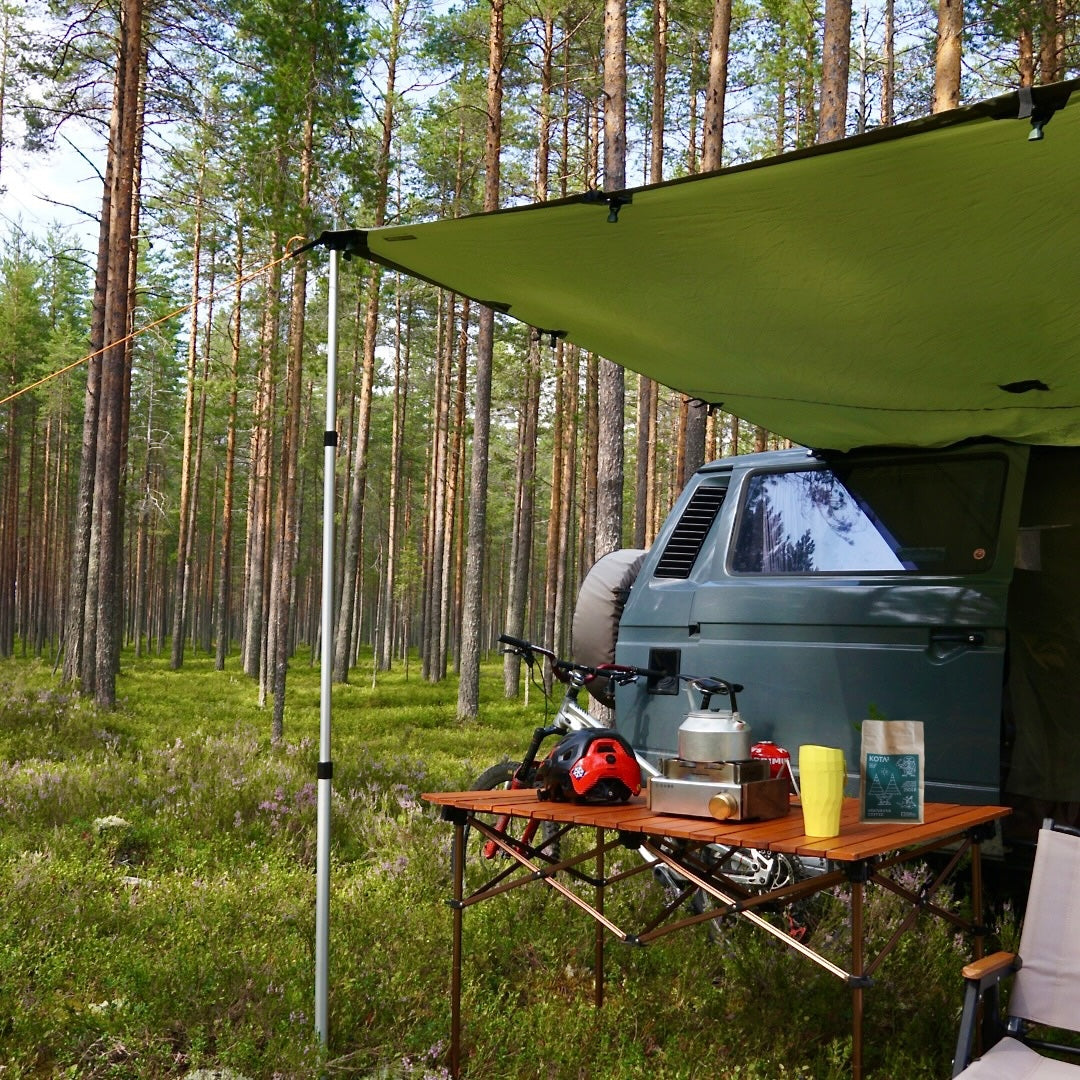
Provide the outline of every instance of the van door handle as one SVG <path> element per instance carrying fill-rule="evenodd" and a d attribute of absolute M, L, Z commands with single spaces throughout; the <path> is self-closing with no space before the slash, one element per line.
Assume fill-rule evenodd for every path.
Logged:
<path fill-rule="evenodd" d="M 949 646 L 965 646 L 975 648 L 985 645 L 985 635 L 984 631 L 952 630 L 932 630 L 930 636 L 932 645 Z"/>
<path fill-rule="evenodd" d="M 938 629 L 931 631 L 927 652 L 930 663 L 945 663 L 971 651 L 980 649 L 986 642 L 985 631 L 956 629 Z"/>

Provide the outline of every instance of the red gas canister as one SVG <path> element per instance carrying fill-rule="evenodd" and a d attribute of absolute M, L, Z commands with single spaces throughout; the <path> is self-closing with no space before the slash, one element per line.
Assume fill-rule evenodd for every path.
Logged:
<path fill-rule="evenodd" d="M 770 767 L 770 775 L 773 779 L 784 774 L 790 779 L 793 791 L 797 792 L 794 783 L 789 750 L 771 741 L 760 741 L 750 746 L 750 755 L 752 759 L 769 761 Z"/>

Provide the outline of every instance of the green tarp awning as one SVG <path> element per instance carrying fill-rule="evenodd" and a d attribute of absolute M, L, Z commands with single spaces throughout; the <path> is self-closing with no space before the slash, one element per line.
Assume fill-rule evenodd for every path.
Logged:
<path fill-rule="evenodd" d="M 616 222 L 605 193 L 421 224 L 323 234 L 320 242 L 407 272 L 498 308 L 532 326 L 557 333 L 626 367 L 806 445 L 838 449 L 877 444 L 934 446 L 982 435 L 1033 443 L 1080 444 L 1080 96 L 1077 81 L 1012 94 L 936 117 L 764 161 L 621 193 Z M 1042 139 L 1028 138 L 1048 116 Z"/>

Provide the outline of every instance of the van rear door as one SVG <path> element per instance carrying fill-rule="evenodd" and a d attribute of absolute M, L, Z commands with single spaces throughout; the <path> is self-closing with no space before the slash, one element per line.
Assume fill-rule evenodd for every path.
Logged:
<path fill-rule="evenodd" d="M 745 685 L 738 702 L 757 739 L 771 738 L 794 751 L 803 742 L 844 747 L 850 778 L 858 775 L 861 720 L 870 717 L 923 721 L 926 741 L 926 798 L 947 801 L 997 801 L 1000 787 L 1001 706 L 1007 592 L 1013 569 L 1017 524 L 1027 450 L 1012 446 L 975 445 L 940 451 L 855 452 L 834 457 L 798 455 L 735 459 L 724 507 L 679 594 L 687 610 L 679 660 L 682 671 L 714 675 Z M 620 643 L 642 642 L 664 622 L 663 597 L 671 586 L 655 574 L 664 552 L 657 552 L 643 567 L 620 631 Z M 682 701 L 655 694 L 631 709 L 639 741 L 656 753 L 673 753 Z M 618 658 L 641 664 L 648 654 L 620 649 Z M 673 642 L 680 632 L 671 624 L 659 636 Z"/>

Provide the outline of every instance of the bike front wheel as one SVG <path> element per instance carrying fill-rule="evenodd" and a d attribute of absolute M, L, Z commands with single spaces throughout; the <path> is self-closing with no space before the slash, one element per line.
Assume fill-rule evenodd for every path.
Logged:
<path fill-rule="evenodd" d="M 492 814 L 483 816 L 484 820 L 503 831 L 513 839 L 541 850 L 552 859 L 559 860 L 558 827 L 552 822 L 531 822 L 524 819 L 505 819 Z M 485 769 L 470 786 L 471 791 L 510 789 L 521 763 L 510 760 L 504 760 Z M 466 860 L 477 859 L 491 861 L 510 858 L 494 844 L 480 835 L 470 838 L 471 830 L 466 828 Z"/>
<path fill-rule="evenodd" d="M 517 761 L 505 760 L 487 768 L 481 773 L 470 786 L 470 790 L 494 790 L 508 788 L 521 764 Z"/>
<path fill-rule="evenodd" d="M 794 884 L 809 875 L 799 859 L 784 854 L 753 849 L 718 849 L 706 849 L 706 863 L 750 893 L 763 893 Z M 803 900 L 782 908 L 777 914 L 785 931 L 796 940 L 805 940 L 812 931 L 817 920 L 812 900 Z M 691 909 L 696 913 L 701 913 L 720 907 L 711 895 L 703 890 L 696 890 L 690 900 Z M 715 942 L 722 942 L 732 924 L 731 917 L 721 916 L 708 922 L 709 937 Z"/>

